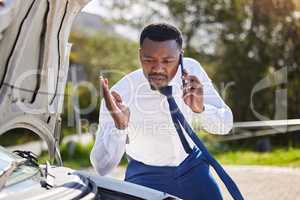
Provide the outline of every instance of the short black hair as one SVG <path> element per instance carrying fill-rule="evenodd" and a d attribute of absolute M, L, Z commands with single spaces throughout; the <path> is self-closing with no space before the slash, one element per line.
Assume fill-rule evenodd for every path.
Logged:
<path fill-rule="evenodd" d="M 142 45 L 144 40 L 147 38 L 154 41 L 160 41 L 175 40 L 180 48 L 182 48 L 182 35 L 178 28 L 170 24 L 166 23 L 153 23 L 144 27 L 141 33 L 140 38 L 140 48 Z"/>

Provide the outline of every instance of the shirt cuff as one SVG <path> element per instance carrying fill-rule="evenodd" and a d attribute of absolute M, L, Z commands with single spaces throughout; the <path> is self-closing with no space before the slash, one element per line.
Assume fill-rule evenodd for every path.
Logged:
<path fill-rule="evenodd" d="M 206 104 L 204 106 L 205 108 L 203 112 L 199 113 L 194 113 L 193 121 L 194 123 L 195 128 L 200 130 L 203 129 L 208 132 L 212 134 L 216 134 L 223 135 L 228 133 L 232 127 L 232 118 L 229 112 L 224 108 L 218 108 L 212 105 Z"/>
<path fill-rule="evenodd" d="M 210 116 L 215 114 L 217 111 L 216 107 L 213 106 L 208 104 L 204 104 L 204 109 L 203 111 L 199 113 L 197 112 L 193 112 L 193 116 L 192 123 L 194 128 L 198 130 L 200 130 L 202 129 L 204 124 L 206 120 L 204 119 L 210 118 Z"/>

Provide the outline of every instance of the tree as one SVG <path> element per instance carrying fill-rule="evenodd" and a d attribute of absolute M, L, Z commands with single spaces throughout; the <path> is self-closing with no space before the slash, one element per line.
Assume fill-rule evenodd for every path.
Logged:
<path fill-rule="evenodd" d="M 110 87 L 114 84 L 126 74 L 138 68 L 139 67 L 138 56 L 138 44 L 114 34 L 109 34 L 106 32 L 98 32 L 93 35 L 88 35 L 78 32 L 72 32 L 70 36 L 70 41 L 73 45 L 70 57 L 70 63 L 75 63 L 83 66 L 87 74 L 87 80 L 100 91 L 99 83 L 99 76 L 102 75 L 109 79 Z M 74 86 L 70 81 L 67 85 L 65 94 L 67 95 L 64 102 L 65 108 L 63 117 L 65 122 L 67 121 L 67 114 L 72 112 L 68 109 L 73 109 L 73 104 L 70 104 L 71 100 L 71 95 L 75 95 L 79 96 L 79 105 L 80 109 L 87 108 L 91 103 L 93 96 L 91 96 L 90 90 L 84 86 L 78 87 L 75 94 L 74 93 Z M 98 122 L 100 96 L 97 96 L 98 102 L 96 109 L 93 109 L 91 113 L 86 114 L 86 117 L 92 122 Z"/>
<path fill-rule="evenodd" d="M 184 0 L 130 1 L 120 1 L 116 0 L 109 3 L 99 3 L 103 6 L 108 7 L 112 10 L 116 9 L 120 14 L 111 18 L 112 21 L 126 23 L 136 27 L 141 27 L 147 23 L 163 19 L 177 25 L 183 33 L 185 44 L 185 55 L 198 59 L 210 74 L 215 82 L 234 82 L 234 86 L 227 92 L 226 99 L 233 111 L 236 121 L 258 120 L 250 108 L 250 95 L 253 88 L 259 81 L 271 73 L 284 67 L 288 68 L 288 83 L 279 87 L 288 89 L 288 118 L 299 118 L 300 108 L 300 99 L 298 89 L 300 87 L 298 77 L 300 77 L 299 68 L 300 62 L 299 58 L 300 52 L 300 18 L 296 16 L 296 10 L 300 7 L 297 1 L 289 0 Z M 254 98 L 255 108 L 262 114 L 273 118 L 275 106 L 274 97 L 277 86 L 260 91 Z M 139 12 L 133 12 L 134 8 L 139 8 L 141 15 L 137 16 Z M 136 14 L 128 16 L 128 12 Z"/>

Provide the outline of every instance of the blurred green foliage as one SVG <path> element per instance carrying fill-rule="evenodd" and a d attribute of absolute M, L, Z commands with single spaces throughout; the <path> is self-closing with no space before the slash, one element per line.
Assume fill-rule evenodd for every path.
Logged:
<path fill-rule="evenodd" d="M 270 119 L 274 119 L 276 109 L 275 94 L 277 89 L 287 89 L 287 116 L 284 116 L 284 110 L 278 118 L 299 118 L 300 108 L 299 78 L 300 74 L 300 19 L 299 15 L 300 9 L 300 2 L 296 0 L 200 0 L 168 0 L 146 1 L 141 0 L 133 1 L 124 1 L 113 0 L 111 4 L 102 0 L 101 5 L 122 13 L 109 19 L 114 23 L 125 23 L 140 28 L 150 22 L 166 21 L 171 22 L 178 26 L 183 33 L 185 45 L 185 55 L 193 57 L 200 61 L 222 94 L 226 101 L 233 110 L 235 121 L 259 120 L 253 113 L 250 107 L 250 101 L 251 91 L 260 80 L 280 69 L 287 67 L 288 83 L 266 88 L 256 93 L 253 99 L 255 110 Z M 135 15 L 129 16 L 125 14 L 138 5 L 146 10 L 139 16 Z M 286 104 L 283 97 L 278 103 L 285 109 Z M 222 86 L 229 86 L 226 90 L 222 90 Z M 165 8 L 168 12 L 163 12 Z"/>
<path fill-rule="evenodd" d="M 83 144 L 79 142 L 68 142 L 60 145 L 60 151 L 64 166 L 67 167 L 74 169 L 81 169 L 85 168 L 92 167 L 90 160 L 90 153 L 92 149 L 94 142 L 91 142 L 87 144 Z M 44 164 L 48 159 L 49 161 L 49 155 L 47 151 L 44 151 L 39 157 L 39 164 Z M 124 155 L 119 165 L 122 166 L 126 166 L 127 164 L 127 160 L 125 155 Z"/>
<path fill-rule="evenodd" d="M 19 128 L 18 128 L 16 129 L 11 130 L 0 136 L 1 146 L 22 145 L 20 144 L 22 144 L 33 141 L 37 141 L 41 139 L 38 135 L 27 129 Z"/>
<path fill-rule="evenodd" d="M 89 155 L 93 145 L 93 143 L 89 143 L 88 145 L 84 145 L 80 143 L 65 143 L 60 146 L 60 149 L 61 155 L 64 165 L 64 166 L 73 168 L 77 169 L 84 168 L 91 166 Z M 75 146 L 72 148 L 69 146 L 73 144 Z"/>
<path fill-rule="evenodd" d="M 70 59 L 71 63 L 75 63 L 83 65 L 87 73 L 88 77 L 88 81 L 91 81 L 95 86 L 99 86 L 99 75 L 101 74 L 110 80 L 110 85 L 113 85 L 115 83 L 122 77 L 129 72 L 133 71 L 139 67 L 138 58 L 138 45 L 137 43 L 116 35 L 102 31 L 103 32 L 98 32 L 90 36 L 85 35 L 78 32 L 72 32 L 69 40 L 73 45 L 71 54 Z"/>
<path fill-rule="evenodd" d="M 282 148 L 277 148 L 273 150 L 270 152 L 262 153 L 256 152 L 251 149 L 232 149 L 227 151 L 219 152 L 215 152 L 215 156 L 222 164 L 229 165 L 267 165 L 276 166 L 295 167 L 299 167 L 300 165 L 300 149 L 298 148 L 284 148 L 280 147 Z"/>
<path fill-rule="evenodd" d="M 209 139 L 205 139 L 205 144 L 209 149 L 211 153 L 215 156 L 217 160 L 226 165 L 268 165 L 275 166 L 296 167 L 300 166 L 300 148 L 294 148 L 278 147 L 269 152 L 264 153 L 258 152 L 253 151 L 253 149 L 248 147 L 240 147 L 238 146 L 227 148 L 228 146 L 221 145 L 216 143 Z M 65 143 L 60 146 L 61 153 L 63 161 L 65 167 L 69 167 L 73 169 L 80 169 L 92 167 L 89 158 L 93 143 L 89 143 L 88 145 L 84 145 L 79 143 L 73 143 L 74 147 L 70 148 L 70 143 Z M 49 158 L 47 152 L 44 152 L 39 158 L 39 163 L 44 164 Z M 124 155 L 119 165 L 121 167 L 127 167 L 127 160 L 125 155 Z M 201 134 L 203 138 L 203 133 L 201 133 Z M 207 136 L 205 134 L 204 138 Z"/>
<path fill-rule="evenodd" d="M 84 84 L 68 81 L 65 91 L 63 119 L 63 128 L 67 127 L 74 126 L 74 123 L 68 124 L 70 119 L 72 120 L 74 113 L 74 97 L 78 97 L 78 106 L 80 110 L 87 109 L 90 105 L 93 109 L 90 112 L 82 114 L 81 117 L 88 119 L 91 123 L 98 122 L 100 99 L 101 97 L 99 83 L 99 76 L 102 75 L 107 78 L 108 78 L 110 87 L 114 84 L 126 74 L 138 68 L 139 64 L 137 52 L 138 52 L 138 44 L 134 42 L 113 34 L 102 31 L 94 33 L 93 35 L 88 35 L 78 32 L 71 32 L 70 41 L 73 45 L 70 57 L 70 64 L 76 63 L 78 65 L 82 65 L 87 75 L 87 80 L 97 91 L 96 96 L 92 96 L 91 90 Z M 91 104 L 96 97 L 96 105 Z"/>

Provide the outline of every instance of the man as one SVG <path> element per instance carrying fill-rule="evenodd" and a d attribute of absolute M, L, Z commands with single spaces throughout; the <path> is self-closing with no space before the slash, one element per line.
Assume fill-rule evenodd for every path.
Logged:
<path fill-rule="evenodd" d="M 109 90 L 108 80 L 102 77 L 100 79 L 103 91 L 104 99 L 101 103 L 100 118 L 100 123 L 95 144 L 91 153 L 91 163 L 100 175 L 105 175 L 117 166 L 125 151 L 130 161 L 127 168 L 125 180 L 166 192 L 184 199 L 207 199 L 211 200 L 222 199 L 220 191 L 214 180 L 210 175 L 204 152 L 201 152 L 187 131 L 182 131 L 181 127 L 189 128 L 185 125 L 193 123 L 201 125 L 207 131 L 211 133 L 225 135 L 232 129 L 233 119 L 231 110 L 223 101 L 214 88 L 211 81 L 201 66 L 196 60 L 189 58 L 182 58 L 182 36 L 178 29 L 170 24 L 160 23 L 147 25 L 141 33 L 140 40 L 139 58 L 142 68 L 130 73 L 124 77 Z M 172 88 L 168 95 L 163 92 L 165 88 Z M 180 119 L 185 121 L 178 126 Z M 179 115 L 176 110 L 180 110 Z M 183 66 L 183 69 L 178 66 Z"/>

